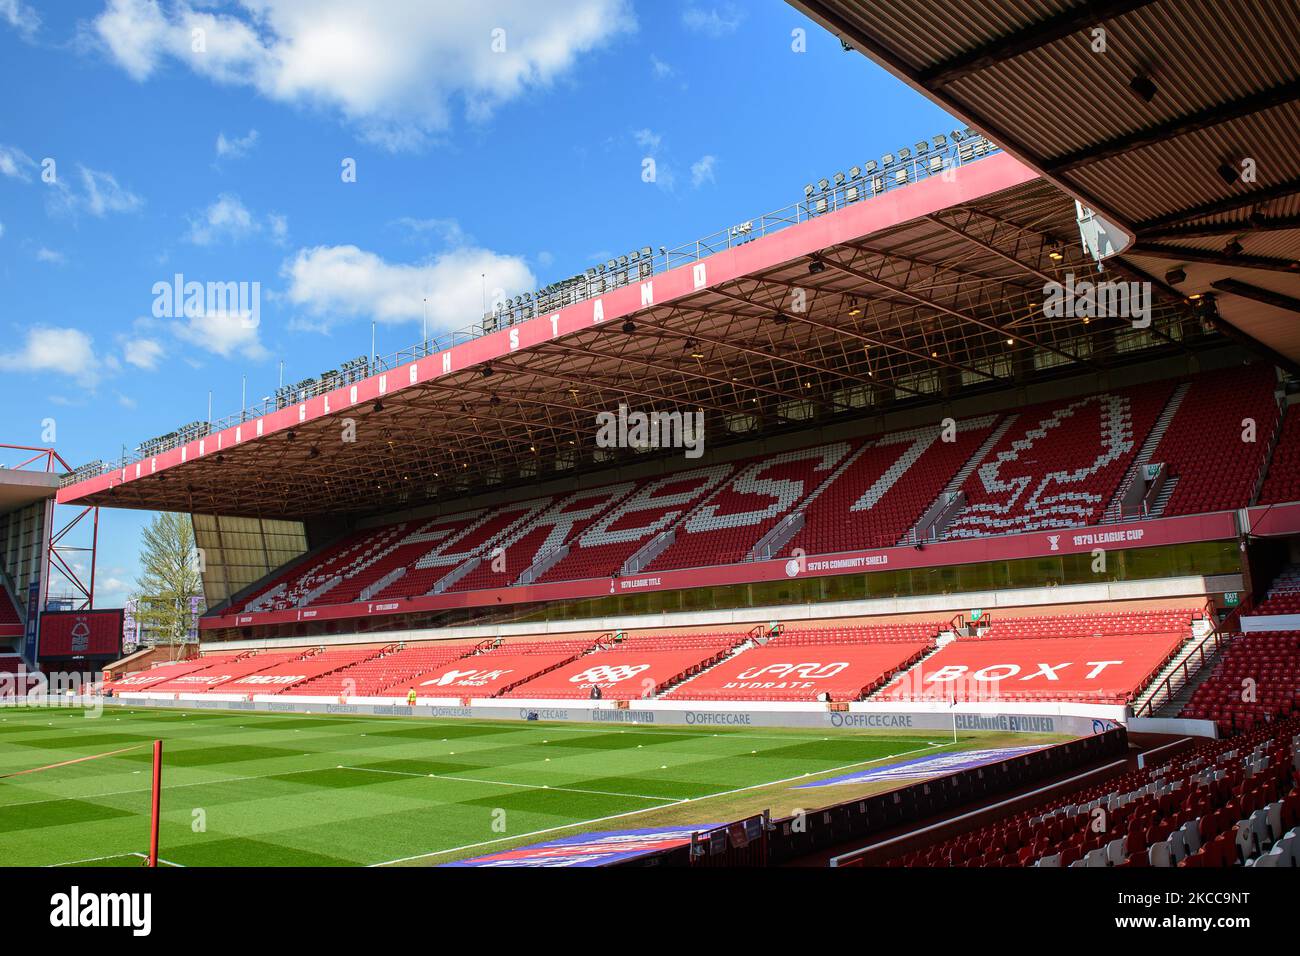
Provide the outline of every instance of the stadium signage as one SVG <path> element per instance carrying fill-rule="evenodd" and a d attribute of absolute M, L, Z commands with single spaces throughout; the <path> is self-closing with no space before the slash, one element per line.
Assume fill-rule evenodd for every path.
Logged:
<path fill-rule="evenodd" d="M 619 709 L 611 710 L 596 708 L 591 714 L 593 722 L 631 723 L 655 723 L 655 713 L 651 711 L 636 711 Z"/>
<path fill-rule="evenodd" d="M 834 676 L 849 666 L 849 662 L 837 662 L 826 664 L 813 662 L 796 664 L 788 663 L 776 663 L 757 668 L 748 668 L 736 675 L 738 680 L 748 680 L 769 672 L 780 677 L 792 675 L 807 680 L 815 680 Z"/>
<path fill-rule="evenodd" d="M 447 686 L 451 685 L 469 687 L 481 687 L 498 681 L 508 674 L 513 672 L 512 667 L 492 670 L 479 669 L 459 670 L 451 670 L 433 679 L 424 681 L 418 686 Z"/>
<path fill-rule="evenodd" d="M 706 712 L 693 712 L 687 711 L 685 715 L 685 723 L 689 725 L 751 725 L 753 721 L 751 713 L 742 711 Z"/>
<path fill-rule="evenodd" d="M 562 709 L 549 709 L 523 708 L 519 710 L 519 718 L 525 720 L 533 719 L 546 720 L 571 720 L 570 715 L 568 710 Z M 530 715 L 535 715 L 535 717 L 530 718 Z"/>
<path fill-rule="evenodd" d="M 957 730 L 998 730 L 1014 732 L 1055 733 L 1055 719 L 1051 716 L 1033 715 L 1014 715 L 954 714 L 954 724 Z"/>
<path fill-rule="evenodd" d="M 913 728 L 913 717 L 909 714 L 883 713 L 859 713 L 829 712 L 827 716 L 829 724 L 834 728 L 856 729 L 863 728 Z"/>

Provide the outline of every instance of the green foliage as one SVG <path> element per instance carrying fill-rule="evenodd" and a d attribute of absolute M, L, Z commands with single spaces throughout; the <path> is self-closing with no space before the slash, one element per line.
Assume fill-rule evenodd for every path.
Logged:
<path fill-rule="evenodd" d="M 191 598 L 202 595 L 201 559 L 195 545 L 192 523 L 187 515 L 172 513 L 158 513 L 142 533 L 140 559 L 141 570 L 132 597 L 136 604 L 136 618 L 143 634 L 155 634 L 159 643 L 174 644 L 181 643 L 191 629 Z"/>

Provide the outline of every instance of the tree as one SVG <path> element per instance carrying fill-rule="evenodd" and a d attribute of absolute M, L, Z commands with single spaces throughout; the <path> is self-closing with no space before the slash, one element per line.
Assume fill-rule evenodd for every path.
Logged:
<path fill-rule="evenodd" d="M 156 515 L 142 533 L 140 560 L 141 570 L 133 596 L 136 607 L 136 618 L 143 634 L 153 634 L 159 644 L 180 645 L 190 631 L 193 614 L 191 607 L 194 598 L 200 598 L 199 607 L 202 611 L 202 588 L 201 565 L 190 518 L 186 515 L 164 512 Z"/>

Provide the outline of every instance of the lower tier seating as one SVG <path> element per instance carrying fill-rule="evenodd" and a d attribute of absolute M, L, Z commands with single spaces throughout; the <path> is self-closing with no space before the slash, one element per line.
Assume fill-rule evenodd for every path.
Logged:
<path fill-rule="evenodd" d="M 964 636 L 960 640 L 998 640 L 1061 637 L 1088 637 L 1108 635 L 1190 633 L 1191 621 L 1203 618 L 1203 612 L 1178 609 L 1110 612 L 997 618 L 977 636 Z"/>
<path fill-rule="evenodd" d="M 1300 721 L 1293 719 L 1268 725 L 1243 736 L 1200 743 L 1164 765 L 1120 773 L 1100 783 L 1087 785 L 985 826 L 890 860 L 887 866 L 1033 866 L 1044 867 L 1087 866 L 1221 867 L 1246 864 L 1293 866 L 1300 851 L 1292 834 L 1300 821 Z"/>
<path fill-rule="evenodd" d="M 1129 703 L 1155 676 L 1187 637 L 1187 633 L 1094 637 L 952 642 L 904 673 L 872 699 L 903 701 L 929 700 L 986 701 L 1073 701 L 1116 704 Z"/>
<path fill-rule="evenodd" d="M 920 642 L 880 642 L 849 644 L 768 645 L 746 649 L 666 693 L 664 698 L 697 700 L 811 701 L 815 700 L 852 701 L 881 685 L 890 674 L 913 663 L 933 645 Z"/>
<path fill-rule="evenodd" d="M 696 673 L 718 660 L 725 652 L 717 648 L 697 648 L 668 651 L 640 651 L 617 648 L 587 655 L 525 683 L 502 695 L 506 697 L 579 699 L 592 697 L 593 688 L 597 688 L 604 698 L 631 700 L 652 696 L 663 688 Z"/>
<path fill-rule="evenodd" d="M 1198 686 L 1181 713 L 1182 717 L 1215 720 L 1222 730 L 1250 730 L 1272 719 L 1283 718 L 1300 712 L 1300 632 L 1254 632 L 1235 636 L 1207 679 Z"/>

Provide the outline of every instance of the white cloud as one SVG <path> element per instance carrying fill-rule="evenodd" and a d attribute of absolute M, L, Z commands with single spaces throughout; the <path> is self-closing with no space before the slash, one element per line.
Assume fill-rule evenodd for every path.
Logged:
<path fill-rule="evenodd" d="M 206 246 L 224 241 L 237 242 L 265 231 L 269 232 L 273 241 L 282 242 L 286 239 L 288 231 L 287 217 L 273 212 L 267 216 L 264 222 L 252 213 L 237 195 L 224 193 L 196 215 L 188 218 L 189 229 L 185 237 L 187 241 L 197 245 Z"/>
<path fill-rule="evenodd" d="M 662 141 L 662 134 L 657 134 L 648 128 L 644 128 L 633 132 L 634 138 L 638 146 L 653 152 L 658 150 Z"/>
<path fill-rule="evenodd" d="M 140 369 L 151 370 L 156 368 L 159 360 L 163 356 L 164 352 L 162 345 L 156 340 L 148 338 L 129 339 L 123 346 L 123 357 L 127 363 Z"/>
<path fill-rule="evenodd" d="M 537 281 L 523 259 L 477 248 L 455 248 L 421 263 L 390 263 L 379 256 L 352 245 L 304 248 L 281 269 L 289 284 L 286 298 L 316 321 L 298 322 L 298 326 L 325 330 L 340 318 L 368 317 L 384 323 L 420 322 L 426 295 L 431 331 L 461 329 L 479 320 L 483 310 L 483 285 L 485 276 L 490 303 L 499 288 L 503 296 L 534 289 Z"/>
<path fill-rule="evenodd" d="M 0 144 L 0 175 L 26 182 L 31 182 L 31 171 L 36 168 L 36 163 L 20 149 Z"/>
<path fill-rule="evenodd" d="M 79 329 L 38 326 L 28 329 L 25 342 L 19 350 L 0 354 L 0 369 L 17 372 L 49 372 L 66 375 L 87 386 L 93 387 L 99 376 L 99 368 L 93 347 L 93 339 Z"/>
<path fill-rule="evenodd" d="M 41 21 L 39 16 L 33 8 L 18 0 L 0 0 L 0 22 L 5 22 L 26 39 L 31 39 L 38 30 Z"/>
<path fill-rule="evenodd" d="M 84 166 L 78 166 L 84 191 L 79 204 L 92 215 L 101 218 L 108 213 L 131 212 L 138 210 L 144 202 L 139 196 L 120 186 L 114 176 L 109 173 L 90 169 Z"/>
<path fill-rule="evenodd" d="M 186 237 L 188 241 L 198 245 L 208 245 L 223 239 L 237 241 L 256 232 L 258 227 L 251 212 L 246 208 L 238 196 L 231 194 L 222 194 L 195 218 L 190 218 L 190 228 Z"/>
<path fill-rule="evenodd" d="M 61 175 L 53 176 L 57 169 L 48 158 L 40 166 L 22 150 L 16 147 L 0 144 L 0 175 L 27 183 L 33 182 L 33 173 L 47 164 L 50 168 L 42 173 L 43 180 L 49 174 L 48 182 L 47 209 L 53 212 L 74 214 L 81 210 L 100 219 L 110 213 L 133 212 L 145 205 L 143 199 L 120 185 L 114 175 L 78 164 L 74 183 L 79 180 L 81 188 L 80 192 Z"/>
<path fill-rule="evenodd" d="M 354 124 L 367 138 L 393 149 L 413 146 L 449 125 L 453 104 L 460 104 L 472 119 L 486 118 L 495 107 L 531 89 L 547 87 L 589 53 L 636 26 L 629 0 L 558 0 L 523 4 L 506 0 L 477 0 L 473 3 L 432 3 L 427 0 L 387 0 L 382 4 L 358 4 L 351 0 L 242 0 L 228 12 L 212 14 L 197 0 L 178 0 L 163 7 L 155 0 L 111 0 L 89 28 L 112 60 L 139 82 L 150 78 L 165 60 L 175 60 L 216 82 L 248 86 L 276 102 L 329 108 Z M 202 29 L 206 49 L 193 51 L 193 30 Z"/>
<path fill-rule="evenodd" d="M 227 358 L 237 354 L 249 359 L 258 360 L 267 357 L 268 353 L 260 341 L 258 324 L 237 313 L 221 311 L 204 312 L 200 314 L 188 317 L 172 328 L 176 337 L 186 343 Z"/>
<path fill-rule="evenodd" d="M 137 402 L 133 399 L 119 392 L 115 392 L 115 396 L 120 406 L 127 409 L 135 409 L 137 406 Z"/>
<path fill-rule="evenodd" d="M 453 218 L 431 218 L 419 219 L 411 217 L 402 217 L 394 222 L 417 236 L 432 236 L 447 246 L 460 246 L 470 241 L 457 220 Z"/>
<path fill-rule="evenodd" d="M 272 239 L 277 244 L 282 245 L 287 241 L 288 233 L 288 223 L 287 216 L 275 213 L 271 213 L 266 216 Z"/>
<path fill-rule="evenodd" d="M 44 263 L 62 265 L 66 263 L 66 258 L 63 253 L 41 246 L 35 254 L 37 260 Z"/>
<path fill-rule="evenodd" d="M 5 230 L 3 222 L 0 222 L 0 238 L 2 238 Z"/>
<path fill-rule="evenodd" d="M 675 70 L 672 66 L 652 53 L 650 57 L 652 74 L 656 79 L 665 80 L 675 76 Z"/>
<path fill-rule="evenodd" d="M 716 38 L 735 32 L 739 27 L 744 18 L 744 12 L 733 4 L 726 3 L 716 7 L 704 8 L 692 5 L 683 10 L 682 18 L 683 24 L 688 30 Z"/>
<path fill-rule="evenodd" d="M 216 141 L 216 153 L 219 158 L 226 158 L 237 159 L 246 156 L 256 144 L 259 132 L 255 129 L 250 129 L 246 136 L 230 139 L 225 136 L 224 131 L 220 132 Z"/>
<path fill-rule="evenodd" d="M 705 155 L 691 165 L 692 186 L 698 188 L 707 182 L 711 184 L 715 182 L 716 157 L 712 155 Z"/>

